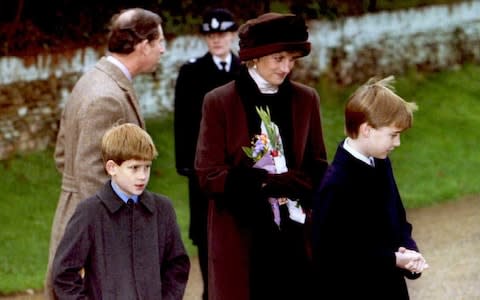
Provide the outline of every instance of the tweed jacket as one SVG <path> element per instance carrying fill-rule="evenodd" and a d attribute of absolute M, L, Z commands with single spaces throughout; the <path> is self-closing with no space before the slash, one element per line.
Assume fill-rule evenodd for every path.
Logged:
<path fill-rule="evenodd" d="M 209 291 L 210 300 L 222 299 L 237 300 L 248 300 L 251 296 L 251 274 L 250 270 L 251 258 L 251 231 L 238 225 L 230 211 L 222 208 L 222 203 L 234 200 L 227 197 L 225 191 L 227 178 L 232 169 L 241 166 L 250 168 L 253 164 L 252 160 L 243 152 L 242 147 L 251 145 L 251 136 L 248 123 L 249 115 L 245 110 L 244 103 L 245 99 L 241 97 L 237 84 L 240 79 L 245 77 L 246 71 L 235 82 L 231 82 L 210 92 L 206 95 L 203 107 L 203 113 L 196 155 L 195 166 L 201 185 L 210 198 L 208 216 L 209 262 Z M 300 170 L 311 168 L 322 175 L 327 164 L 320 119 L 319 99 L 315 90 L 299 83 L 291 82 L 291 103 L 286 113 L 291 114 L 292 142 L 291 152 L 293 157 L 289 168 Z M 244 202 L 248 203 L 254 199 L 255 195 L 245 197 Z M 302 274 L 291 275 L 301 277 Z"/>
<path fill-rule="evenodd" d="M 413 274 L 406 270 L 396 267 L 395 253 L 400 246 L 413 250 L 418 251 L 416 243 L 412 237 L 412 225 L 406 220 L 406 215 L 393 174 L 390 159 L 375 159 L 375 168 L 356 158 L 344 149 L 342 141 L 338 148 L 333 161 L 326 173 L 321 185 L 314 198 L 313 221 L 314 256 L 319 285 L 318 299 L 328 299 L 334 295 L 340 299 L 409 299 L 408 292 L 404 277 L 412 279 L 418 278 L 420 274 Z"/>
<path fill-rule="evenodd" d="M 122 300 L 143 299 L 182 300 L 188 277 L 190 264 L 180 233 L 171 201 L 166 197 L 145 191 L 140 196 L 137 204 L 130 206 L 125 203 L 116 195 L 109 180 L 95 195 L 81 202 L 78 206 L 68 224 L 63 238 L 59 244 L 53 265 L 53 274 L 55 291 L 59 299 L 78 299 L 83 296 L 89 299 L 113 299 Z M 86 275 L 81 278 L 80 271 L 83 267 Z"/>
<path fill-rule="evenodd" d="M 113 124 L 128 123 L 133 123 L 145 128 L 144 120 L 141 114 L 139 104 L 131 81 L 122 73 L 120 69 L 104 57 L 90 70 L 81 77 L 74 87 L 66 103 L 61 117 L 54 157 L 57 168 L 62 175 L 61 193 L 59 199 L 53 222 L 50 242 L 49 265 L 69 219 L 80 201 L 94 194 L 108 179 L 101 156 L 101 140 L 103 135 Z M 47 281 L 49 276 L 47 270 Z"/>

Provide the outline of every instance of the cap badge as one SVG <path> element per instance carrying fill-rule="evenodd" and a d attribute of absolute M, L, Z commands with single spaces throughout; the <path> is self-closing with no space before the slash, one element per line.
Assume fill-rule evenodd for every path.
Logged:
<path fill-rule="evenodd" d="M 216 18 L 212 18 L 210 25 L 211 28 L 214 29 L 218 29 L 220 25 L 220 24 Z"/>

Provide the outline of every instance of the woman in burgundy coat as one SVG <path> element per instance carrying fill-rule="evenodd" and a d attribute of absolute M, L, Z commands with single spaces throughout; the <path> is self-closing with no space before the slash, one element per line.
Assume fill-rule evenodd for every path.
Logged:
<path fill-rule="evenodd" d="M 209 196 L 208 228 L 209 250 L 209 299 L 225 300 L 270 299 L 307 299 L 312 287 L 307 228 L 309 221 L 312 187 L 319 183 L 327 166 L 326 155 L 321 126 L 318 94 L 314 89 L 290 80 L 289 75 L 297 59 L 310 53 L 307 28 L 304 21 L 296 15 L 269 13 L 250 20 L 239 28 L 240 46 L 239 58 L 245 62 L 238 79 L 208 93 L 205 99 L 196 156 L 195 166 L 202 187 Z M 282 174 L 275 163 L 276 174 L 254 166 L 254 160 L 247 155 L 242 148 L 251 146 L 252 138 L 261 133 L 261 120 L 256 108 L 268 109 L 273 123 L 278 126 L 282 147 L 282 155 L 286 166 Z M 305 221 L 293 219 L 292 210 L 278 201 L 278 210 L 272 209 L 270 199 L 288 199 L 300 204 L 307 217 Z"/>

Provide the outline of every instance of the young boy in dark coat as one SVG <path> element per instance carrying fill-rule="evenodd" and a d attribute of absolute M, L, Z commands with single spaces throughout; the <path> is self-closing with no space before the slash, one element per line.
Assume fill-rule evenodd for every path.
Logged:
<path fill-rule="evenodd" d="M 56 295 L 60 299 L 163 299 L 182 300 L 188 277 L 190 263 L 182 241 L 173 206 L 168 198 L 145 190 L 149 180 L 151 163 L 158 153 L 151 138 L 145 131 L 135 124 L 127 123 L 112 128 L 105 133 L 102 140 L 102 155 L 106 170 L 111 178 L 97 193 L 79 204 L 68 224 L 55 256 L 53 264 L 53 283 Z"/>
<path fill-rule="evenodd" d="M 322 296 L 317 297 L 323 299 L 409 299 L 408 291 L 404 277 L 416 280 L 424 269 L 428 267 L 411 234 L 412 226 L 407 222 L 405 210 L 399 194 L 388 155 L 392 150 L 400 145 L 400 133 L 412 126 L 413 114 L 417 107 L 414 103 L 408 103 L 394 93 L 389 85 L 394 77 L 389 77 L 379 81 L 372 79 L 356 91 L 350 98 L 345 109 L 345 118 L 347 138 L 339 145 L 333 161 L 326 174 L 314 199 L 313 218 L 313 255 Z"/>

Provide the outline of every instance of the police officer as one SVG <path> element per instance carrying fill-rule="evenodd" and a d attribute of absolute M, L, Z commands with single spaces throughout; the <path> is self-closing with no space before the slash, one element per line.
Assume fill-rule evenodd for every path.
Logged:
<path fill-rule="evenodd" d="M 236 33 L 238 26 L 230 12 L 225 9 L 218 8 L 207 11 L 203 18 L 200 30 L 208 47 L 208 52 L 201 57 L 192 59 L 181 67 L 176 81 L 174 107 L 174 123 L 176 166 L 178 174 L 188 177 L 189 187 L 190 217 L 189 236 L 193 243 L 198 249 L 199 262 L 204 284 L 203 299 L 208 299 L 207 244 L 207 211 L 208 203 L 207 199 L 200 190 L 197 177 L 194 171 L 194 162 L 196 147 L 200 124 L 203 99 L 207 92 L 234 79 L 240 67 L 240 60 L 232 51 L 232 45 L 236 38 Z"/>

